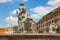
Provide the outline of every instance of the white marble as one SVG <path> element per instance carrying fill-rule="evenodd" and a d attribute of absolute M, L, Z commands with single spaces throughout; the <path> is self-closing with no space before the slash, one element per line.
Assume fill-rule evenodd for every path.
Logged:
<path fill-rule="evenodd" d="M 57 32 L 53 31 L 53 27 L 55 29 L 57 29 L 57 25 L 54 23 L 52 23 L 49 27 L 49 33 L 51 34 L 55 34 Z"/>

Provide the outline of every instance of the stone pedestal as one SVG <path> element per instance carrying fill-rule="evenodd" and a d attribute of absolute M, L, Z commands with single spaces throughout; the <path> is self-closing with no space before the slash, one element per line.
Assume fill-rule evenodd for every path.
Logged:
<path fill-rule="evenodd" d="M 0 35 L 0 40 L 60 40 L 60 34 L 39 34 L 35 33 L 37 34 L 29 33 L 25 34 L 27 33 L 24 34 L 22 33 L 20 34 L 15 34 L 9 35 L 3 34 L 5 35 Z"/>

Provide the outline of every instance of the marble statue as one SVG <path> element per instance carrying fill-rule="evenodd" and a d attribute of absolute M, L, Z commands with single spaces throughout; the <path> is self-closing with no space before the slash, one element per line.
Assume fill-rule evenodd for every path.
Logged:
<path fill-rule="evenodd" d="M 35 24 L 35 22 L 28 13 L 27 16 L 27 17 L 25 21 L 24 22 L 25 31 L 26 29 L 27 33 L 32 32 L 31 25 L 32 27 L 32 22 L 34 22 Z"/>
<path fill-rule="evenodd" d="M 26 14 L 26 9 L 23 2 L 21 2 L 20 5 L 19 11 L 16 11 L 18 19 L 18 24 L 17 31 L 20 32 L 26 32 L 31 31 L 31 26 L 33 21 L 34 22 L 30 15 L 27 13 Z"/>
<path fill-rule="evenodd" d="M 26 9 L 23 2 L 21 2 L 20 5 L 19 11 L 17 11 L 18 23 L 18 27 L 17 31 L 19 32 L 23 32 L 24 24 L 25 19 L 26 21 L 26 16 L 25 12 L 26 14 Z"/>
<path fill-rule="evenodd" d="M 57 33 L 53 30 L 56 29 L 57 29 L 57 25 L 54 23 L 52 23 L 49 27 L 49 34 L 54 34 Z"/>

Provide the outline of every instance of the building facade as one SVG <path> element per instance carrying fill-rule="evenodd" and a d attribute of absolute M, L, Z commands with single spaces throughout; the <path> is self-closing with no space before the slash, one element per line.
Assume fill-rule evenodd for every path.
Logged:
<path fill-rule="evenodd" d="M 58 8 L 57 8 L 51 12 L 44 16 L 42 18 L 36 25 L 35 28 L 36 26 L 36 31 L 37 29 L 39 33 L 48 33 L 49 29 L 48 29 L 51 23 L 52 25 L 53 21 L 57 26 L 56 32 L 59 33 L 60 28 L 59 30 L 60 26 L 60 7 Z"/>
<path fill-rule="evenodd" d="M 5 29 L 4 28 L 0 28 L 0 34 L 5 34 Z"/>

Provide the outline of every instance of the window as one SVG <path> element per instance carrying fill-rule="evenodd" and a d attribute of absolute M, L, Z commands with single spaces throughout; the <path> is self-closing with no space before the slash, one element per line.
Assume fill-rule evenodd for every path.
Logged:
<path fill-rule="evenodd" d="M 38 25 L 38 24 L 39 23 L 35 24 Z"/>
<path fill-rule="evenodd" d="M 43 33 L 43 30 L 41 30 L 41 33 Z"/>
<path fill-rule="evenodd" d="M 60 11 L 59 14 L 60 16 Z"/>
<path fill-rule="evenodd" d="M 42 24 L 41 27 L 44 27 L 44 24 Z"/>
<path fill-rule="evenodd" d="M 49 28 L 46 28 L 47 33 L 49 30 Z"/>
<path fill-rule="evenodd" d="M 48 19 L 45 20 L 48 21 Z"/>
<path fill-rule="evenodd" d="M 45 31 L 44 28 L 43 31 Z"/>
<path fill-rule="evenodd" d="M 54 21 L 55 20 L 52 20 L 52 24 Z"/>
<path fill-rule="evenodd" d="M 42 28 L 42 25 L 41 26 Z"/>
<path fill-rule="evenodd" d="M 57 27 L 58 30 L 60 28 L 58 24 Z"/>
<path fill-rule="evenodd" d="M 56 18 L 56 15 L 55 16 Z"/>
<path fill-rule="evenodd" d="M 58 17 L 58 14 L 57 15 Z"/>
<path fill-rule="evenodd" d="M 43 26 L 44 28 L 44 23 Z"/>
<path fill-rule="evenodd" d="M 55 19 L 55 23 L 58 23 L 56 22 L 60 19 L 56 18 L 58 19 Z"/>
<path fill-rule="evenodd" d="M 48 19 L 52 19 L 54 17 L 52 16 Z"/>
<path fill-rule="evenodd" d="M 40 27 L 40 23 L 38 23 L 39 29 Z"/>
<path fill-rule="evenodd" d="M 49 26 L 49 22 L 48 23 L 47 21 L 46 26 Z"/>
<path fill-rule="evenodd" d="M 51 22 L 51 20 L 49 23 L 50 26 Z"/>
<path fill-rule="evenodd" d="M 44 27 L 44 24 L 42 24 L 41 27 Z"/>
<path fill-rule="evenodd" d="M 48 26 L 48 23 L 46 23 L 46 26 Z"/>
<path fill-rule="evenodd" d="M 38 30 L 38 26 L 36 29 Z"/>

